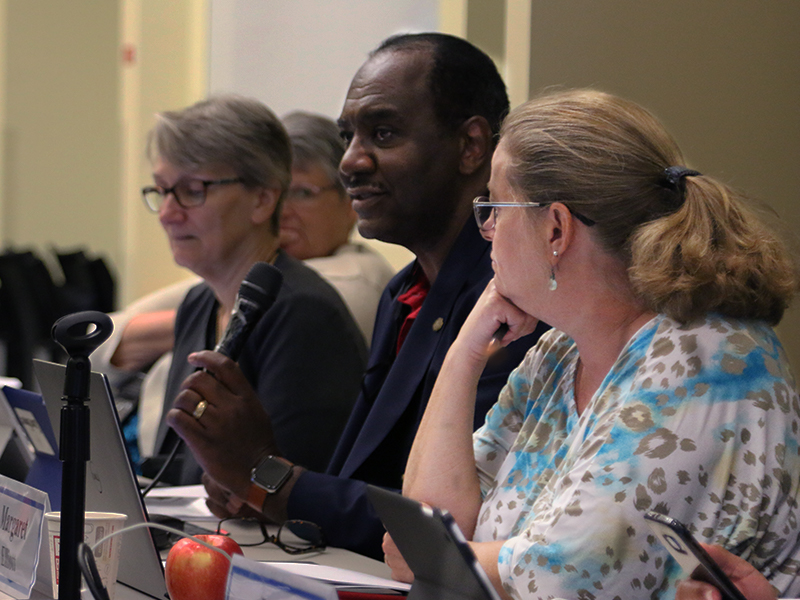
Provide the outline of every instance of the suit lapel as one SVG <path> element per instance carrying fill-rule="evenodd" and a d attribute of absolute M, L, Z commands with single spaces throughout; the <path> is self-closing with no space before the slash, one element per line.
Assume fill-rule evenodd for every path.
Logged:
<path fill-rule="evenodd" d="M 340 475 L 348 478 L 379 445 L 408 407 L 420 386 L 424 385 L 434 358 L 443 359 L 452 338 L 460 327 L 460 323 L 450 324 L 454 307 L 488 249 L 488 244 L 480 237 L 473 219 L 469 219 L 456 242 L 423 304 L 419 314 L 412 327 L 357 435 L 351 450 L 342 467 Z M 396 328 L 391 319 L 387 319 L 374 341 L 380 340 L 381 357 L 391 356 L 392 344 L 396 344 Z M 397 292 L 392 298 L 392 309 L 396 304 L 396 297 L 401 292 L 399 285 Z M 406 276 L 410 276 L 411 267 L 407 267 Z"/>

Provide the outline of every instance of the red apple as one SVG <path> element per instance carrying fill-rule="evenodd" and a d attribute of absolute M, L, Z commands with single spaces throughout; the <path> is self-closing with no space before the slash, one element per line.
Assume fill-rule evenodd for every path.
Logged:
<path fill-rule="evenodd" d="M 221 554 L 202 545 L 190 538 L 183 538 L 170 549 L 166 562 L 165 570 L 166 586 L 171 600 L 224 600 L 230 561 Z M 231 556 L 235 553 L 243 554 L 239 545 L 227 535 L 197 535 L 196 537 L 226 552 Z"/>

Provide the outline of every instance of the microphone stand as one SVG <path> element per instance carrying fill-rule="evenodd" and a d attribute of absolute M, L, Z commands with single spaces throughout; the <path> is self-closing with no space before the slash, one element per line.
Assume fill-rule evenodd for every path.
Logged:
<path fill-rule="evenodd" d="M 113 323 L 108 315 L 95 311 L 85 311 L 65 316 L 57 321 L 52 328 L 52 338 L 63 347 L 69 357 L 66 367 L 64 390 L 62 399 L 65 403 L 61 410 L 60 450 L 59 457 L 62 462 L 61 516 L 60 531 L 60 552 L 58 600 L 81 600 L 81 574 L 78 561 L 78 546 L 83 542 L 85 518 L 86 464 L 90 458 L 90 411 L 85 402 L 89 400 L 91 364 L 88 356 L 109 337 L 113 329 Z"/>

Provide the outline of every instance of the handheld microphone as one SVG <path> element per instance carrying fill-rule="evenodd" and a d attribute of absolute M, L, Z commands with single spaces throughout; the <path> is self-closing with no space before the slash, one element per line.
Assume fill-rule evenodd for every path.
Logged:
<path fill-rule="evenodd" d="M 275 301 L 282 284 L 282 274 L 277 268 L 270 264 L 263 262 L 257 262 L 252 266 L 240 287 L 234 303 L 234 308 L 225 331 L 222 337 L 214 350 L 225 355 L 236 362 L 248 338 L 260 318 L 272 305 Z"/>
<path fill-rule="evenodd" d="M 246 342 L 262 315 L 272 306 L 276 299 L 283 281 L 282 273 L 273 265 L 263 262 L 257 262 L 250 269 L 240 287 L 234 302 L 234 308 L 227 326 L 220 341 L 214 349 L 235 361 L 237 361 Z M 142 492 L 142 497 L 146 496 L 161 479 L 174 460 L 182 444 L 182 439 L 176 436 L 175 442 L 164 463 L 150 483 Z"/>

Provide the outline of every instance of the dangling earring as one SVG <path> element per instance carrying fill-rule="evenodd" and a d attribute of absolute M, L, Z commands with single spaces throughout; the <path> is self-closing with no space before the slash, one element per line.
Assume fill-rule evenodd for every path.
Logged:
<path fill-rule="evenodd" d="M 551 266 L 551 272 L 549 282 L 549 289 L 551 292 L 556 290 L 558 286 L 555 275 L 554 266 Z M 558 252 L 554 250 L 553 255 L 554 257 L 558 257 Z"/>

